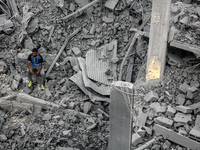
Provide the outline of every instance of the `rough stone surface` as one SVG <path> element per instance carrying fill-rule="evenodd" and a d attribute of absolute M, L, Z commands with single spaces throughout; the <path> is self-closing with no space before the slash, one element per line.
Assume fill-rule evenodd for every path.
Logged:
<path fill-rule="evenodd" d="M 145 95 L 144 99 L 146 102 L 150 102 L 158 100 L 158 94 L 152 91 L 149 92 L 149 93 Z"/>

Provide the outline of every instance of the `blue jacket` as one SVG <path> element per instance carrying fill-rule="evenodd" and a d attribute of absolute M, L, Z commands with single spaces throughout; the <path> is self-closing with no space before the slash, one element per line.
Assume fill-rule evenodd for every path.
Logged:
<path fill-rule="evenodd" d="M 40 66 L 40 63 L 44 62 L 43 61 L 43 59 L 41 55 L 39 53 L 35 58 L 31 53 L 28 58 L 28 61 L 30 61 L 30 64 L 34 66 Z"/>

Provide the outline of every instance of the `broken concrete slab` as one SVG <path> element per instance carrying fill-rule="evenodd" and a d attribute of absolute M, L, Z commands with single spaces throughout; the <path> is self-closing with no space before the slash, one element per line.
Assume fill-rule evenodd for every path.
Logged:
<path fill-rule="evenodd" d="M 84 82 L 85 87 L 90 88 L 98 93 L 102 95 L 110 95 L 110 86 L 104 85 L 105 84 L 98 85 L 96 84 L 88 78 L 87 70 L 86 67 L 86 63 L 85 59 L 81 58 L 78 58 L 78 60 L 80 67 L 82 71 L 83 82 Z"/>
<path fill-rule="evenodd" d="M 98 58 L 102 55 L 104 55 L 104 50 L 101 51 L 99 52 L 103 54 L 100 54 L 95 50 L 89 50 L 86 54 L 86 65 L 87 73 L 89 78 L 104 84 L 107 85 L 111 85 L 112 80 L 109 80 L 109 76 L 105 74 L 105 73 L 109 67 L 109 61 L 107 60 L 105 60 Z"/>
<path fill-rule="evenodd" d="M 95 102 L 96 101 L 107 101 L 108 103 L 109 99 L 105 97 L 101 97 L 96 95 L 92 93 L 88 90 L 86 89 L 84 83 L 82 75 L 82 73 L 80 70 L 78 73 L 71 77 L 69 79 L 75 83 L 86 95 L 88 95 L 91 100 L 91 101 Z"/>
<path fill-rule="evenodd" d="M 139 144 L 143 142 L 143 140 L 141 136 L 137 133 L 134 133 L 132 136 L 132 144 L 133 146 L 137 146 Z"/>
<path fill-rule="evenodd" d="M 144 100 L 147 102 L 151 102 L 159 100 L 158 99 L 158 94 L 153 91 L 151 91 L 144 96 Z"/>
<path fill-rule="evenodd" d="M 154 119 L 155 123 L 159 124 L 163 126 L 171 128 L 170 127 L 172 126 L 173 122 L 173 121 L 167 118 L 163 117 L 158 117 Z"/>
<path fill-rule="evenodd" d="M 156 135 L 161 135 L 165 138 L 173 142 L 183 146 L 187 148 L 193 149 L 200 150 L 200 143 L 196 142 L 197 141 L 192 140 L 187 137 L 177 133 L 170 129 L 168 129 L 160 125 L 156 124 L 155 123 L 154 128 Z"/>
<path fill-rule="evenodd" d="M 193 109 L 192 111 L 192 108 L 185 106 L 176 106 L 176 110 L 186 114 L 191 113 L 192 113 Z"/>
<path fill-rule="evenodd" d="M 179 112 L 175 115 L 174 120 L 175 122 L 182 123 L 188 123 L 188 121 L 192 121 L 191 118 L 191 114 L 187 114 L 179 113 Z"/>

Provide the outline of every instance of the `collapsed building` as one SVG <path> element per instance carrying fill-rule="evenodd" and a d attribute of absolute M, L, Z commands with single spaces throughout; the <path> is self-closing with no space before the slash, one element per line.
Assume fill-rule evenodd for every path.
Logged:
<path fill-rule="evenodd" d="M 71 0 L 67 1 L 61 0 L 0 0 L 0 86 L 0 149 L 10 149 L 14 150 L 21 149 L 45 149 L 68 150 L 84 149 L 88 150 L 99 149 L 105 150 L 128 149 L 200 149 L 199 83 L 200 29 L 200 1 L 182 0 L 169 0 L 165 1 L 151 0 L 96 0 L 92 1 L 86 0 Z M 45 90 L 41 90 L 36 81 L 32 88 L 28 88 L 27 67 L 27 58 L 33 48 L 39 47 L 39 53 L 44 57 L 44 68 L 46 73 Z"/>

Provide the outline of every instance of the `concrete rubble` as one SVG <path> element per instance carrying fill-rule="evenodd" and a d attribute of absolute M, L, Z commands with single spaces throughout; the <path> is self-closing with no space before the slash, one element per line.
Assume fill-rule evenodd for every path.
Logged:
<path fill-rule="evenodd" d="M 76 150 L 105 150 L 109 148 L 109 124 L 116 126 L 108 121 L 117 118 L 109 113 L 111 100 L 110 95 L 111 89 L 127 100 L 134 98 L 130 113 L 123 111 L 124 115 L 128 114 L 132 120 L 121 122 L 120 126 L 127 127 L 133 132 L 126 133 L 130 141 L 123 142 L 132 144 L 128 149 L 177 149 L 181 150 L 192 149 L 200 150 L 200 96 L 199 92 L 200 82 L 199 68 L 200 24 L 200 13 L 199 0 L 172 0 L 170 26 L 168 40 L 168 51 L 165 71 L 162 80 L 145 82 L 145 69 L 149 40 L 152 0 L 90 0 L 28 0 L 24 1 L 16 0 L 0 0 L 0 129 L 0 149 L 6 149 L 19 150 L 23 149 Z M 32 88 L 28 88 L 27 67 L 27 58 L 33 48 L 37 48 L 44 59 L 44 69 L 46 74 L 45 85 L 45 90 L 41 90 L 39 85 L 35 82 Z M 133 83 L 133 93 L 128 92 L 129 97 L 126 97 L 121 86 L 111 87 L 114 82 L 119 80 L 119 75 L 121 81 Z M 115 99 L 121 99 L 117 95 L 113 94 Z M 123 106 L 124 111 L 127 107 L 127 103 Z"/>

